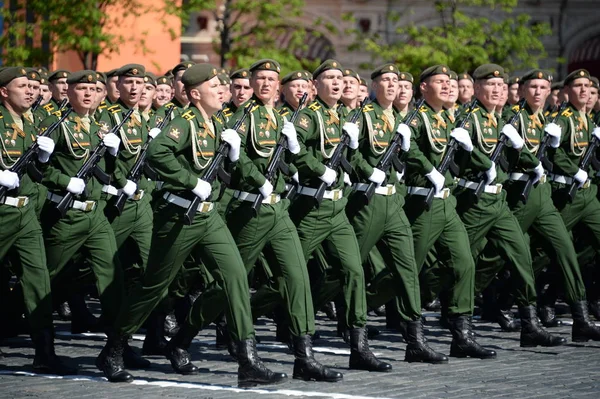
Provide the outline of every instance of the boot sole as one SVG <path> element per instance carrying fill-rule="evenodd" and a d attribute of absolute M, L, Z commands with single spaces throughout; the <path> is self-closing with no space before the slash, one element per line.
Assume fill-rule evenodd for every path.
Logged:
<path fill-rule="evenodd" d="M 448 360 L 433 361 L 419 360 L 410 359 L 405 359 L 406 362 L 413 363 L 419 363 L 438 364 L 447 364 L 448 362 Z"/>
<path fill-rule="evenodd" d="M 328 382 L 338 382 L 343 380 L 343 376 L 339 378 L 333 379 L 317 379 L 313 377 L 309 377 L 293 375 L 293 379 L 295 379 L 307 381 Z"/>
<path fill-rule="evenodd" d="M 547 347 L 553 347 L 562 346 L 566 344 L 566 342 L 560 342 L 562 343 L 554 344 L 520 344 L 520 347 L 527 348 L 534 348 L 538 346 Z"/>
<path fill-rule="evenodd" d="M 462 353 L 456 353 L 450 352 L 450 356 L 452 357 L 461 358 L 468 358 L 468 357 L 472 358 L 485 360 L 488 359 L 494 359 L 498 356 L 497 355 L 489 356 L 478 356 L 470 355 Z"/>
<path fill-rule="evenodd" d="M 241 383 L 238 379 L 238 387 L 241 388 L 250 388 L 258 386 L 273 385 L 278 385 L 283 383 L 287 381 L 287 378 L 281 380 L 265 382 L 267 381 L 241 381 Z"/>

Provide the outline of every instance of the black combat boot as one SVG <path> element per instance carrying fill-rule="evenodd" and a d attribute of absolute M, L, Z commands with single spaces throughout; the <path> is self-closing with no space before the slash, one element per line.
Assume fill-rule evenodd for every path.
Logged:
<path fill-rule="evenodd" d="M 110 382 L 133 382 L 133 376 L 125 370 L 123 355 L 124 346 L 128 338 L 126 335 L 119 336 L 115 334 L 108 334 L 107 343 L 96 360 L 96 365 L 99 370 L 101 370 Z"/>
<path fill-rule="evenodd" d="M 166 316 L 165 312 L 157 310 L 154 310 L 149 316 L 146 323 L 146 334 L 142 349 L 142 354 L 145 356 L 160 355 L 165 355 L 165 350 L 168 343 L 164 335 L 164 330 L 163 328 Z"/>
<path fill-rule="evenodd" d="M 502 331 L 509 332 L 515 332 L 521 330 L 521 325 L 519 321 L 515 319 L 512 310 L 504 310 L 498 309 L 497 314 L 497 321 L 500 326 Z"/>
<path fill-rule="evenodd" d="M 276 384 L 281 383 L 287 380 L 287 375 L 284 373 L 276 373 L 267 368 L 259 357 L 256 350 L 256 341 L 252 338 L 237 342 L 237 357 L 239 366 L 238 371 L 238 385 L 241 387 L 249 387 L 259 385 Z"/>
<path fill-rule="evenodd" d="M 600 321 L 600 299 L 595 299 L 597 300 L 592 300 L 588 302 L 589 309 L 589 313 L 594 316 L 596 320 Z"/>
<path fill-rule="evenodd" d="M 572 340 L 575 342 L 586 342 L 589 340 L 600 341 L 600 328 L 590 321 L 589 317 L 587 301 L 584 300 L 573 303 L 571 306 L 573 320 L 572 333 Z"/>
<path fill-rule="evenodd" d="M 128 340 L 124 341 L 123 356 L 124 364 L 127 368 L 134 369 L 146 369 L 150 368 L 151 364 L 147 359 L 145 359 L 136 352 L 131 347 L 128 342 Z"/>
<path fill-rule="evenodd" d="M 67 301 L 64 302 L 58 305 L 57 310 L 56 310 L 58 315 L 61 320 L 66 321 L 71 320 L 72 314 L 71 310 Z"/>
<path fill-rule="evenodd" d="M 556 318 L 555 308 L 552 306 L 539 306 L 538 311 L 539 319 L 544 326 L 548 328 L 553 327 L 557 327 L 562 325 L 562 321 Z"/>
<path fill-rule="evenodd" d="M 236 343 L 233 340 L 228 330 L 227 324 L 224 318 L 216 323 L 216 345 L 217 349 L 227 349 L 229 354 L 234 360 L 238 360 L 237 355 L 237 351 L 238 352 Z"/>
<path fill-rule="evenodd" d="M 417 321 L 407 321 L 407 329 L 406 333 L 407 345 L 405 357 L 405 361 L 410 362 L 420 362 L 438 364 L 447 363 L 448 359 L 445 355 L 436 352 L 428 346 L 427 342 L 422 330 L 422 321 L 420 317 Z"/>
<path fill-rule="evenodd" d="M 326 315 L 329 320 L 333 321 L 337 321 L 337 314 L 335 306 L 335 303 L 332 301 L 330 301 L 324 304 L 321 310 L 322 311 L 326 314 Z"/>
<path fill-rule="evenodd" d="M 478 343 L 475 340 L 472 330 L 471 317 L 466 315 L 460 315 L 449 318 L 450 328 L 453 338 L 451 345 L 450 356 L 462 358 L 465 357 L 470 357 L 484 359 L 496 358 L 496 352 L 492 350 L 488 350 L 484 348 Z"/>
<path fill-rule="evenodd" d="M 77 369 L 70 367 L 63 363 L 61 359 L 55 354 L 54 343 L 54 335 L 51 327 L 42 330 L 30 333 L 35 349 L 35 355 L 33 363 L 33 369 L 35 373 L 65 375 L 77 375 Z"/>
<path fill-rule="evenodd" d="M 173 368 L 178 374 L 188 375 L 197 373 L 199 370 L 191 361 L 191 356 L 187 350 L 191 344 L 192 341 L 198 332 L 198 330 L 187 323 L 184 323 L 179 329 L 176 335 L 169 342 L 166 348 L 165 353 L 166 358 L 170 361 Z"/>
<path fill-rule="evenodd" d="M 178 332 L 180 327 L 177 321 L 177 319 L 174 311 L 168 312 L 165 318 L 164 329 L 164 335 L 170 337 L 174 337 Z"/>
<path fill-rule="evenodd" d="M 349 367 L 350 369 L 371 371 L 380 372 L 392 371 L 392 366 L 388 363 L 378 360 L 369 348 L 366 330 L 363 326 L 362 328 L 353 328 L 348 330 L 350 338 L 350 343 L 351 351 L 349 363 Z"/>
<path fill-rule="evenodd" d="M 549 347 L 562 345 L 566 343 L 565 339 L 561 337 L 553 336 L 543 329 L 537 317 L 535 306 L 530 305 L 526 306 L 521 306 L 519 310 L 522 328 L 521 327 L 520 347 L 535 347 L 539 345 Z"/>
<path fill-rule="evenodd" d="M 294 336 L 293 338 L 295 359 L 293 373 L 293 378 L 296 379 L 332 382 L 336 382 L 343 379 L 343 375 L 319 363 L 314 357 L 310 335 L 305 335 L 301 336 Z"/>
<path fill-rule="evenodd" d="M 71 334 L 79 334 L 87 332 L 102 332 L 103 330 L 102 326 L 98 318 L 91 313 L 85 301 L 85 296 L 79 293 L 75 293 L 69 298 L 68 302 L 71 312 Z"/>

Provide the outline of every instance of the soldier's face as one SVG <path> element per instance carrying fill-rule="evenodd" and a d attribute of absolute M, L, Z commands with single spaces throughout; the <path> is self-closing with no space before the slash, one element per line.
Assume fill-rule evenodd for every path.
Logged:
<path fill-rule="evenodd" d="M 69 102 L 77 113 L 86 113 L 92 108 L 95 101 L 96 95 L 96 83 L 79 83 L 70 86 L 68 90 L 68 94 Z"/>
<path fill-rule="evenodd" d="M 318 96 L 324 101 L 330 105 L 335 104 L 340 99 L 342 94 L 343 74 L 340 70 L 332 70 L 327 70 L 319 75 L 315 81 Z"/>
<path fill-rule="evenodd" d="M 509 86 L 508 95 L 508 100 L 509 104 L 513 105 L 519 102 L 519 84 L 513 84 Z"/>
<path fill-rule="evenodd" d="M 222 91 L 223 89 L 217 76 L 203 83 L 193 90 L 198 90 L 200 106 L 208 113 L 211 115 L 213 114 L 222 108 L 221 98 L 223 94 Z M 190 93 L 195 96 L 195 93 Z"/>
<path fill-rule="evenodd" d="M 356 78 L 349 76 L 343 76 L 343 88 L 341 98 L 343 100 L 349 102 L 353 101 L 358 98 L 360 83 Z"/>
<path fill-rule="evenodd" d="M 29 80 L 29 85 L 30 85 L 32 89 L 31 106 L 36 101 L 40 94 L 40 82 L 38 81 L 33 80 Z"/>
<path fill-rule="evenodd" d="M 144 110 L 150 107 L 155 96 L 156 91 L 156 87 L 154 85 L 146 83 L 143 88 L 142 91 L 139 102 L 138 103 L 140 109 Z"/>
<path fill-rule="evenodd" d="M 222 85 L 221 91 L 222 93 L 221 103 L 225 103 L 230 101 L 232 96 L 231 93 L 231 85 L 229 84 L 225 84 L 227 85 Z"/>
<path fill-rule="evenodd" d="M 358 98 L 359 102 L 363 102 L 365 98 L 367 98 L 369 95 L 369 90 L 367 86 L 361 85 L 360 84 Z"/>
<path fill-rule="evenodd" d="M 448 75 L 442 74 L 437 74 L 428 78 L 421 84 L 420 88 L 423 96 L 429 105 L 433 107 L 436 111 L 440 110 L 444 104 L 448 102 L 450 87 L 450 79 Z"/>
<path fill-rule="evenodd" d="M 398 89 L 398 76 L 394 73 L 386 73 L 377 77 L 372 83 L 373 88 L 376 97 L 379 102 L 393 103 L 393 102 L 396 97 Z"/>
<path fill-rule="evenodd" d="M 474 87 L 472 82 L 468 79 L 462 79 L 458 81 L 458 98 L 459 102 L 463 104 L 471 101 L 474 94 Z"/>
<path fill-rule="evenodd" d="M 189 101 L 188 97 L 181 79 L 185 71 L 184 70 L 180 70 L 175 74 L 174 79 L 174 97 L 182 104 L 187 104 Z"/>
<path fill-rule="evenodd" d="M 171 86 L 166 84 L 158 84 L 156 90 L 156 94 L 153 101 L 154 107 L 158 108 L 170 101 L 172 97 L 173 90 Z"/>
<path fill-rule="evenodd" d="M 455 80 L 451 79 L 449 82 L 448 103 L 455 104 L 458 98 L 458 82 Z"/>
<path fill-rule="evenodd" d="M 234 104 L 237 107 L 246 102 L 252 95 L 253 91 L 250 85 L 250 80 L 241 78 L 242 79 L 235 79 L 233 80 L 230 88 L 231 92 L 231 97 Z"/>
<path fill-rule="evenodd" d="M 598 89 L 594 87 L 590 87 L 589 91 L 590 91 L 589 99 L 588 100 L 586 104 L 586 109 L 591 110 L 595 107 L 598 101 L 599 94 L 598 93 Z"/>
<path fill-rule="evenodd" d="M 474 86 L 474 91 L 475 95 L 479 101 L 481 101 L 488 111 L 498 105 L 501 100 L 502 93 L 504 89 L 504 83 L 503 78 L 499 77 L 500 78 L 494 78 L 482 80 L 477 81 Z"/>
<path fill-rule="evenodd" d="M 262 70 L 254 72 L 250 80 L 250 84 L 257 98 L 266 104 L 271 102 L 277 94 L 277 90 L 279 82 L 279 75 L 277 72 L 268 70 Z"/>
<path fill-rule="evenodd" d="M 67 92 L 68 86 L 66 78 L 60 78 L 55 80 L 49 84 L 50 90 L 52 93 L 52 97 L 59 102 L 67 98 Z"/>
<path fill-rule="evenodd" d="M 120 96 L 119 89 L 118 91 L 117 85 L 118 77 L 114 76 L 109 78 L 108 77 L 107 86 L 107 95 L 112 102 L 116 101 Z"/>
<path fill-rule="evenodd" d="M 559 94 L 560 90 L 556 89 L 551 91 L 551 95 L 549 97 L 549 104 L 550 106 L 554 106 L 559 103 Z"/>
<path fill-rule="evenodd" d="M 27 110 L 31 105 L 30 100 L 33 94 L 33 91 L 30 85 L 27 77 L 20 77 L 14 79 L 5 86 L 0 88 L 0 97 L 5 105 L 6 104 L 17 112 L 21 114 Z"/>
<path fill-rule="evenodd" d="M 304 93 L 309 90 L 308 82 L 304 80 L 299 79 L 288 82 L 283 86 L 283 95 L 285 99 L 289 104 L 295 108 L 297 108 L 299 104 L 300 99 Z"/>
<path fill-rule="evenodd" d="M 589 98 L 590 91 L 589 90 L 590 80 L 587 78 L 579 78 L 572 81 L 569 85 L 565 87 L 565 90 L 568 95 L 569 100 L 578 110 L 585 106 Z"/>
<path fill-rule="evenodd" d="M 48 86 L 48 85 L 45 84 L 40 86 L 40 93 L 43 97 L 43 99 L 40 105 L 44 105 L 49 102 L 52 96 L 52 94 Z"/>
<path fill-rule="evenodd" d="M 399 86 L 398 93 L 394 102 L 394 105 L 401 110 L 407 107 L 412 99 L 413 95 L 413 86 L 411 82 L 405 81 L 400 81 Z"/>
<path fill-rule="evenodd" d="M 138 103 L 140 99 L 145 83 L 143 77 L 133 77 L 121 76 L 118 80 L 117 87 L 119 91 L 120 95 L 120 99 L 127 105 L 131 107 Z"/>
<path fill-rule="evenodd" d="M 550 91 L 550 84 L 548 80 L 542 79 L 533 79 L 527 81 L 523 84 L 521 92 L 524 97 L 531 108 L 531 109 L 535 111 L 543 107 L 548 96 Z"/>
<path fill-rule="evenodd" d="M 96 96 L 92 108 L 95 109 L 99 106 L 101 102 L 105 99 L 107 94 L 107 90 L 105 84 L 101 82 L 98 81 L 96 84 Z"/>

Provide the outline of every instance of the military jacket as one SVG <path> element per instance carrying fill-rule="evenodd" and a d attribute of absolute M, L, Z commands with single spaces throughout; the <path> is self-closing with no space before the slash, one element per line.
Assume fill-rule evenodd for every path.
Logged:
<path fill-rule="evenodd" d="M 511 166 L 510 172 L 522 172 L 535 168 L 539 163 L 536 156 L 541 140 L 544 135 L 544 127 L 546 123 L 546 118 L 542 112 L 535 114 L 527 103 L 524 108 L 520 111 L 516 122 L 513 124 L 525 142 L 523 150 L 519 153 L 515 151 L 510 152 L 508 161 Z M 506 123 L 519 111 L 519 106 L 515 105 L 502 114 Z M 519 154 L 518 159 L 515 159 L 515 154 Z"/>
<path fill-rule="evenodd" d="M 222 111 L 222 115 L 226 124 L 228 124 L 233 115 L 237 112 L 238 108 L 232 101 L 230 101 L 223 106 Z"/>
<path fill-rule="evenodd" d="M 44 110 L 46 114 L 45 116 L 51 115 L 53 113 L 59 110 L 59 103 L 52 97 L 49 102 L 44 105 L 40 108 Z"/>
<path fill-rule="evenodd" d="M 171 113 L 170 120 L 174 120 L 176 116 L 179 116 L 189 108 L 189 105 L 184 105 L 179 102 L 175 97 L 173 100 L 165 104 L 156 110 L 155 119 L 155 125 L 159 123 L 164 118 L 166 114 L 168 109 L 175 106 L 175 110 Z"/>

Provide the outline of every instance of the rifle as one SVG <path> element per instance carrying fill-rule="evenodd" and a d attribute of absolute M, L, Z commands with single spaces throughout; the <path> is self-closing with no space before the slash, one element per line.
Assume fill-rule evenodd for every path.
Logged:
<path fill-rule="evenodd" d="M 127 179 L 132 181 L 137 184 L 144 172 L 151 172 L 146 175 L 154 174 L 156 177 L 156 172 L 150 169 L 146 162 L 147 150 L 152 139 L 149 135 L 145 144 L 144 144 L 136 161 L 129 173 Z M 121 215 L 123 209 L 128 197 L 124 192 L 121 192 L 112 206 L 116 209 L 117 215 Z M 155 128 L 156 129 L 162 130 L 170 119 L 170 117 L 175 107 L 170 107 L 167 111 L 164 118 L 161 121 Z"/>
<path fill-rule="evenodd" d="M 110 176 L 100 169 L 97 165 L 105 153 L 106 147 L 102 141 L 96 148 L 78 171 L 75 177 L 83 180 L 86 184 L 93 174 L 102 184 L 110 184 Z M 67 191 L 64 197 L 56 205 L 56 209 L 59 213 L 60 217 L 64 217 L 67 211 L 74 199 L 74 194 L 68 191 Z M 134 112 L 134 108 L 131 108 L 124 116 L 120 123 L 114 126 L 107 134 L 118 132 L 121 128 Z"/>
<path fill-rule="evenodd" d="M 446 148 L 446 152 L 437 169 L 443 177 L 449 169 L 454 171 L 458 171 L 458 167 L 454 162 L 454 157 L 455 153 L 458 149 L 459 143 L 452 137 Z M 468 106 L 465 111 L 465 117 L 461 121 L 457 128 L 464 128 L 473 110 L 476 106 L 478 100 L 474 99 Z M 433 199 L 435 195 L 435 187 L 432 187 L 425 198 L 424 205 L 426 210 L 430 210 Z"/>
<path fill-rule="evenodd" d="M 66 98 L 62 100 L 58 105 L 58 111 L 59 111 L 64 108 L 65 108 L 68 103 L 68 98 Z"/>
<path fill-rule="evenodd" d="M 500 158 L 501 159 L 504 148 L 508 139 L 506 135 L 502 134 L 501 135 L 491 156 L 490 159 L 495 165 Z M 480 172 L 478 175 L 479 182 L 474 192 L 474 200 L 476 204 L 484 190 L 485 186 L 487 182 L 487 178 L 485 172 Z M 524 98 L 519 101 L 518 105 L 518 109 L 516 113 L 511 118 L 507 124 L 514 124 L 519 116 L 520 112 L 525 105 L 526 101 Z M 507 167 L 504 167 L 502 161 L 499 161 L 500 165 L 503 169 L 507 169 Z"/>
<path fill-rule="evenodd" d="M 402 138 L 401 133 L 396 132 L 389 144 L 387 150 L 379 161 L 377 167 L 385 173 L 393 166 L 399 172 L 403 171 L 404 165 L 399 161 L 398 154 L 401 148 Z M 419 110 L 425 101 L 423 98 L 415 104 L 415 108 L 406 117 L 401 123 L 409 125 L 419 111 Z M 364 193 L 367 204 L 368 204 L 373 195 L 378 184 L 371 181 Z"/>
<path fill-rule="evenodd" d="M 551 135 L 546 134 L 541 141 L 537 152 L 536 157 L 544 166 L 546 168 L 551 171 L 552 169 L 552 165 L 545 155 L 546 150 Z M 533 182 L 535 178 L 535 175 L 531 175 L 527 181 L 522 191 L 521 196 L 521 200 L 524 204 L 528 202 L 528 197 L 533 186 Z M 563 101 L 560 106 L 555 116 L 550 123 L 554 123 L 565 108 L 566 108 L 567 102 Z"/>
<path fill-rule="evenodd" d="M 203 175 L 201 179 L 211 185 L 218 176 L 223 180 L 227 181 L 229 177 L 222 167 L 222 164 L 225 158 L 228 154 L 230 145 L 227 142 L 221 141 L 210 164 Z M 199 197 L 194 195 L 194 197 L 184 214 L 184 225 L 191 225 L 201 201 Z M 239 129 L 254 106 L 255 102 L 256 101 L 252 100 L 245 105 L 242 117 L 236 121 L 232 129 L 237 131 Z"/>
<path fill-rule="evenodd" d="M 579 167 L 581 170 L 585 170 L 589 169 L 590 164 L 594 164 L 597 160 L 595 154 L 600 146 L 600 140 L 594 135 L 583 157 L 580 162 Z M 574 179 L 568 191 L 568 196 L 567 198 L 569 202 L 573 201 L 577 193 L 579 187 L 579 183 Z"/>
<path fill-rule="evenodd" d="M 35 112 L 41 103 L 42 99 L 43 101 L 43 97 L 44 96 L 40 95 L 38 97 L 32 105 L 31 107 L 31 111 L 34 112 Z"/>
<path fill-rule="evenodd" d="M 275 148 L 272 156 L 266 170 L 265 177 L 268 181 L 272 183 L 277 175 L 277 171 L 281 170 L 284 174 L 289 175 L 289 168 L 282 159 L 285 152 L 288 148 L 287 137 L 282 134 Z M 296 120 L 302 107 L 307 99 L 308 93 L 305 92 L 301 98 L 298 106 L 290 118 L 290 122 L 294 123 Z M 253 211 L 253 216 L 257 215 L 264 197 L 259 192 L 251 207 Z M 290 192 L 295 190 L 295 186 L 291 185 Z M 288 196 L 292 196 L 294 195 L 288 192 Z"/>
<path fill-rule="evenodd" d="M 41 181 L 42 175 L 35 167 L 32 161 L 34 160 L 34 155 L 37 155 L 39 145 L 36 140 L 29 148 L 13 165 L 9 170 L 10 171 L 16 173 L 19 177 L 19 179 L 28 171 L 35 181 Z M 60 125 L 68 116 L 72 112 L 72 108 L 68 107 L 58 120 L 51 125 L 38 136 L 43 137 L 48 137 L 53 131 L 57 129 Z M 0 198 L 3 198 L 9 190 L 7 186 L 0 186 Z"/>

